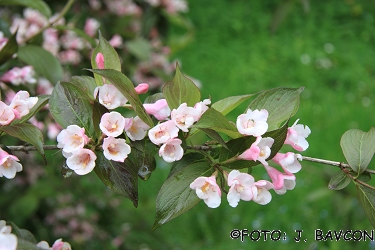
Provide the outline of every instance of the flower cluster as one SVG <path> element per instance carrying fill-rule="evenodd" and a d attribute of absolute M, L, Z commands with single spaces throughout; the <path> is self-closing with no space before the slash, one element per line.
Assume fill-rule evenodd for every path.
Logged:
<path fill-rule="evenodd" d="M 279 195 L 287 193 L 285 191 L 294 189 L 296 178 L 294 174 L 298 172 L 301 168 L 301 164 L 298 162 L 302 160 L 301 155 L 292 152 L 282 153 L 277 153 L 272 159 L 273 162 L 280 166 L 284 172 L 281 172 L 275 168 L 270 166 L 267 161 L 271 155 L 271 149 L 275 139 L 268 137 L 261 137 L 268 131 L 268 111 L 264 109 L 260 110 L 254 110 L 249 109 L 246 114 L 238 116 L 236 124 L 239 132 L 245 136 L 252 136 L 256 137 L 255 142 L 246 150 L 241 154 L 237 156 L 237 160 L 259 161 L 263 165 L 269 176 L 272 182 L 264 180 L 255 181 L 252 175 L 235 170 L 228 173 L 224 170 L 224 176 L 229 187 L 227 199 L 231 207 L 236 207 L 240 200 L 249 201 L 251 200 L 262 205 L 268 204 L 273 199 L 269 190 L 272 189 Z M 198 197 L 203 200 L 209 207 L 214 208 L 218 207 L 221 202 L 221 191 L 216 181 L 217 171 L 211 177 L 199 177 L 190 184 L 190 188 L 195 190 Z M 288 130 L 284 144 L 291 145 L 295 150 L 302 151 L 306 150 L 308 147 L 307 137 L 311 132 L 308 126 L 297 124 L 298 119 Z"/>
<path fill-rule="evenodd" d="M 35 72 L 32 66 L 24 66 L 26 67 L 18 68 L 20 67 L 15 67 L 8 71 L 3 75 L 0 77 L 0 81 L 12 83 L 13 85 L 17 86 L 21 84 L 25 84 L 29 83 L 30 84 L 34 84 L 38 81 L 34 78 Z"/>
<path fill-rule="evenodd" d="M 51 247 L 49 246 L 48 242 L 44 241 L 39 242 L 36 246 L 39 248 L 49 250 L 70 250 L 72 249 L 71 245 L 67 242 L 63 242 L 62 239 L 57 239 Z"/>
<path fill-rule="evenodd" d="M 153 104 L 143 104 L 147 113 L 151 114 L 160 121 L 165 121 L 160 123 L 148 131 L 148 138 L 156 145 L 160 145 L 159 154 L 166 162 L 172 162 L 180 160 L 184 153 L 182 146 L 181 148 L 182 141 L 176 137 L 178 137 L 179 130 L 185 132 L 189 132 L 189 128 L 191 128 L 193 124 L 199 120 L 202 115 L 208 108 L 208 105 L 212 102 L 208 99 L 198 103 L 193 107 L 188 107 L 186 103 L 182 103 L 178 108 L 171 111 L 165 99 L 161 99 Z M 170 120 L 167 120 L 170 117 Z"/>

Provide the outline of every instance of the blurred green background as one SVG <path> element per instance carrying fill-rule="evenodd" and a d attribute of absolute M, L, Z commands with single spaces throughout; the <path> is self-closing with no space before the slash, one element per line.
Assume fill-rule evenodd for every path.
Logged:
<path fill-rule="evenodd" d="M 259 1 L 237 0 L 188 0 L 190 10 L 187 15 L 195 26 L 195 39 L 188 46 L 174 53 L 172 57 L 180 60 L 182 72 L 199 80 L 202 85 L 202 98 L 212 97 L 213 102 L 229 96 L 251 93 L 276 87 L 306 87 L 302 94 L 300 109 L 292 121 L 299 118 L 301 123 L 309 126 L 312 132 L 308 139 L 310 146 L 302 155 L 345 162 L 340 146 L 340 139 L 345 130 L 357 128 L 367 132 L 375 123 L 375 5 L 374 1 L 344 0 L 319 1 L 299 0 L 277 0 Z M 146 182 L 140 180 L 139 187 L 140 199 L 138 209 L 134 208 L 131 202 L 109 191 L 93 173 L 83 177 L 74 176 L 63 180 L 55 163 L 63 161 L 59 153 L 48 152 L 52 162 L 48 166 L 43 179 L 36 182 L 32 189 L 12 190 L 12 182 L 0 181 L 7 195 L 0 198 L 1 205 L 8 204 L 9 216 L 16 224 L 35 233 L 38 239 L 52 242 L 59 236 L 72 243 L 73 249 L 169 249 L 317 249 L 375 249 L 375 243 L 368 241 L 314 241 L 314 230 L 372 230 L 356 197 L 356 188 L 352 183 L 342 191 L 332 191 L 327 188 L 330 177 L 336 171 L 335 167 L 303 162 L 303 168 L 297 175 L 297 187 L 281 196 L 274 194 L 271 203 L 265 206 L 250 202 L 240 202 L 236 209 L 229 206 L 224 195 L 220 208 L 210 209 L 202 202 L 188 212 L 151 232 L 155 213 L 155 201 L 158 191 L 168 174 L 169 167 L 160 162 L 159 167 Z M 274 242 L 270 239 L 255 241 L 245 238 L 243 242 L 231 239 L 229 235 L 232 229 L 265 230 L 279 230 L 286 233 L 286 239 Z M 303 230 L 302 237 L 308 241 L 296 243 L 293 238 L 297 235 L 294 230 Z M 268 178 L 265 172 L 260 168 L 254 171 L 255 179 Z M 228 115 L 233 122 L 244 109 L 244 105 Z M 176 27 L 170 27 L 170 37 L 183 32 Z M 54 204 L 50 196 L 58 197 L 58 204 Z M 12 200 L 22 190 L 23 197 Z M 36 171 L 44 165 L 34 166 L 32 171 Z M 54 212 L 45 210 L 55 206 Z M 284 151 L 292 148 L 285 146 Z M 51 217 L 43 218 L 46 213 Z"/>

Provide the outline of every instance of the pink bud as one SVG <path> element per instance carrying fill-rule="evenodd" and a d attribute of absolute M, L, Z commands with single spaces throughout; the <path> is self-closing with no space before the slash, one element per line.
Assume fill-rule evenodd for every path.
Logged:
<path fill-rule="evenodd" d="M 135 87 L 135 92 L 136 90 L 137 94 L 142 94 L 147 93 L 148 89 L 149 89 L 149 85 L 146 83 L 143 83 L 139 84 L 139 85 Z"/>
<path fill-rule="evenodd" d="M 102 53 L 98 53 L 96 56 L 95 61 L 97 65 L 98 69 L 102 69 L 106 68 L 104 66 L 104 57 Z"/>

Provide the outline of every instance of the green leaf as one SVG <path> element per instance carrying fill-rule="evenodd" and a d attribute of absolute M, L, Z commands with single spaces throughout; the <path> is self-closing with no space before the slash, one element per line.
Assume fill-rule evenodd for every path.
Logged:
<path fill-rule="evenodd" d="M 363 172 L 357 179 L 363 182 L 369 182 L 371 179 L 371 174 L 367 172 Z"/>
<path fill-rule="evenodd" d="M 47 4 L 44 1 L 40 0 L 0 0 L 0 5 L 19 5 L 27 7 L 38 10 L 38 11 L 46 17 L 49 18 L 51 15 L 51 10 Z"/>
<path fill-rule="evenodd" d="M 233 96 L 225 98 L 214 103 L 211 107 L 215 109 L 224 115 L 224 116 L 231 112 L 231 111 L 250 98 L 256 94 L 249 94 L 247 95 Z"/>
<path fill-rule="evenodd" d="M 334 174 L 331 178 L 329 183 L 328 188 L 332 190 L 340 190 L 346 187 L 351 182 L 351 178 L 347 176 L 347 175 L 344 171 L 340 170 Z"/>
<path fill-rule="evenodd" d="M 59 82 L 55 87 L 51 95 L 49 103 L 50 105 L 50 111 L 54 119 L 60 124 L 63 129 L 70 125 L 77 125 L 85 128 L 85 133 L 91 138 L 95 139 L 96 137 L 95 129 L 93 123 L 93 110 L 92 106 L 88 100 L 84 98 L 85 95 L 79 88 L 68 82 Z"/>
<path fill-rule="evenodd" d="M 94 38 L 91 37 L 82 30 L 77 28 L 68 26 L 60 25 L 55 25 L 57 26 L 53 26 L 53 28 L 59 30 L 64 31 L 68 30 L 72 31 L 78 35 L 79 36 L 86 40 L 86 41 L 90 43 L 91 47 L 95 48 L 97 44 Z"/>
<path fill-rule="evenodd" d="M 197 177 L 210 175 L 213 171 L 209 164 L 205 161 L 195 161 L 185 166 L 177 171 L 166 180 L 159 191 L 156 202 L 156 218 L 152 230 L 154 230 L 168 221 L 173 219 L 187 211 L 196 205 L 200 200 L 197 196 L 194 190 L 190 189 L 190 185 Z"/>
<path fill-rule="evenodd" d="M 356 183 L 356 185 L 358 193 L 359 200 L 370 222 L 375 229 L 375 191 L 363 185 Z"/>
<path fill-rule="evenodd" d="M 144 102 L 145 104 L 147 103 L 151 103 L 151 104 L 156 102 L 157 101 L 161 99 L 165 99 L 162 93 L 157 93 L 152 95 L 151 95 L 146 98 Z"/>
<path fill-rule="evenodd" d="M 54 85 L 62 79 L 63 71 L 60 63 L 57 58 L 50 53 L 39 46 L 33 45 L 26 45 L 19 48 L 18 53 L 18 58 L 22 61 L 34 67 L 34 70 L 39 74 L 45 77 Z"/>
<path fill-rule="evenodd" d="M 267 120 L 268 124 L 268 130 L 273 130 L 279 127 L 281 123 L 293 116 L 297 112 L 299 105 L 300 93 L 303 91 L 304 87 L 299 88 L 276 88 L 264 91 L 257 96 L 250 104 L 248 108 L 252 110 L 259 109 L 265 109 L 269 112 L 269 116 Z"/>
<path fill-rule="evenodd" d="M 95 100 L 94 95 L 94 93 L 96 86 L 97 88 L 96 83 L 94 78 L 89 76 L 73 76 L 71 79 L 71 83 L 76 86 L 80 88 L 85 95 L 85 97 L 89 100 Z"/>
<path fill-rule="evenodd" d="M 13 222 L 9 221 L 8 220 L 7 225 L 9 225 L 13 228 L 12 229 L 11 233 L 16 235 L 18 239 L 22 239 L 31 243 L 35 244 L 36 245 L 38 243 L 35 238 L 33 234 L 27 230 L 23 229 L 19 229 Z"/>
<path fill-rule="evenodd" d="M 41 96 L 36 96 L 38 97 L 38 101 L 30 110 L 28 114 L 22 117 L 18 121 L 18 119 L 15 120 L 11 123 L 14 124 L 23 123 L 27 121 L 32 117 L 41 109 L 48 103 L 50 95 L 39 95 Z"/>
<path fill-rule="evenodd" d="M 125 43 L 125 46 L 129 52 L 135 56 L 142 61 L 146 60 L 150 60 L 149 59 L 151 55 L 152 49 L 150 44 L 147 40 L 143 38 L 137 37 L 137 38 L 130 40 Z"/>
<path fill-rule="evenodd" d="M 176 162 L 174 162 L 171 168 L 169 173 L 168 178 L 172 176 L 175 173 L 181 170 L 185 167 L 199 161 L 201 161 L 204 159 L 204 155 L 194 152 L 192 153 L 188 153 L 184 155 L 182 159 Z"/>
<path fill-rule="evenodd" d="M 222 138 L 219 133 L 218 133 L 214 130 L 206 128 L 200 128 L 201 132 L 202 131 L 209 137 L 217 142 L 225 148 L 227 148 L 227 146 L 225 142 Z"/>
<path fill-rule="evenodd" d="M 176 67 L 176 72 L 174 77 L 172 81 L 165 84 L 162 90 L 163 94 L 166 99 L 169 106 L 171 110 L 176 109 L 183 103 L 187 103 L 187 106 L 193 107 L 196 103 L 200 101 L 201 95 L 199 88 L 188 78 L 183 75 L 180 71 L 178 63 Z"/>
<path fill-rule="evenodd" d="M 134 111 L 139 117 L 141 120 L 151 127 L 153 127 L 153 122 L 150 116 L 146 112 L 140 99 L 134 88 L 133 84 L 125 75 L 118 71 L 111 69 L 102 69 L 104 70 L 96 69 L 90 70 L 91 71 L 105 78 L 111 82 L 126 98 L 131 104 Z"/>
<path fill-rule="evenodd" d="M 342 149 L 345 157 L 348 163 L 353 170 L 359 176 L 363 172 L 364 172 L 371 160 L 375 152 L 375 127 L 373 127 L 367 133 L 357 129 L 352 129 L 345 132 L 342 137 L 340 143 Z"/>
<path fill-rule="evenodd" d="M 231 123 L 218 111 L 212 108 L 209 108 L 208 110 L 204 112 L 200 119 L 193 127 L 202 129 L 211 129 L 217 132 L 221 132 L 233 138 L 236 138 L 241 137 L 241 134 L 238 132 L 236 127 Z"/>
<path fill-rule="evenodd" d="M 10 37 L 9 37 L 8 41 L 4 47 L 0 50 L 0 66 L 12 58 L 15 53 L 17 53 L 18 49 L 18 46 L 16 38 L 17 32 L 16 32 Z"/>
<path fill-rule="evenodd" d="M 250 148 L 250 147 L 255 141 L 257 137 L 250 136 L 246 136 L 231 140 L 226 143 L 228 149 L 223 149 L 220 154 L 219 158 L 221 162 L 241 154 L 246 150 Z M 274 142 L 271 148 L 271 152 L 270 156 L 266 160 L 272 159 L 279 151 L 284 144 L 286 138 L 288 127 L 288 121 L 282 127 L 276 130 L 270 131 L 266 133 L 262 136 L 263 138 L 270 137 L 274 139 Z M 261 162 L 257 161 L 238 160 L 234 162 L 229 163 L 225 166 L 231 169 L 239 169 L 251 167 L 258 165 Z"/>
<path fill-rule="evenodd" d="M 93 125 L 96 135 L 96 138 L 99 138 L 102 134 L 102 132 L 99 125 L 101 120 L 101 118 L 105 113 L 109 113 L 109 110 L 98 102 L 96 100 L 93 105 L 93 113 L 92 117 Z"/>
<path fill-rule="evenodd" d="M 30 242 L 22 239 L 18 239 L 17 250 L 44 250 L 44 249 L 37 247 L 36 244 Z"/>
<path fill-rule="evenodd" d="M 117 193 L 124 196 L 132 201 L 134 206 L 137 207 L 138 205 L 138 170 L 130 160 L 126 159 L 124 163 L 113 161 L 107 160 L 103 154 L 103 152 L 96 152 L 97 154 L 96 166 L 94 170 L 97 175 L 108 188 Z"/>
<path fill-rule="evenodd" d="M 98 69 L 98 67 L 95 61 L 95 59 L 98 53 L 102 53 L 104 57 L 104 65 L 105 69 L 112 69 L 121 72 L 121 62 L 119 57 L 116 51 L 109 43 L 106 39 L 105 40 L 99 31 L 99 43 L 92 53 L 91 61 L 92 69 Z M 94 74 L 95 79 L 98 86 L 100 86 L 104 84 L 102 77 L 98 76 L 99 75 Z M 95 73 L 97 72 L 92 71 Z"/>
<path fill-rule="evenodd" d="M 156 166 L 155 154 L 158 152 L 158 147 L 150 141 L 147 139 L 142 139 L 144 140 L 134 141 L 131 143 L 132 151 L 130 155 L 130 157 L 135 166 L 138 170 L 138 175 L 142 180 L 146 180 L 150 177 L 151 173 L 155 170 Z"/>
<path fill-rule="evenodd" d="M 11 136 L 15 137 L 32 145 L 36 147 L 39 153 L 44 157 L 43 140 L 43 135 L 41 131 L 35 126 L 31 124 L 27 123 L 22 123 L 18 124 L 12 124 L 4 126 L 0 126 L 0 131 L 3 131 Z"/>

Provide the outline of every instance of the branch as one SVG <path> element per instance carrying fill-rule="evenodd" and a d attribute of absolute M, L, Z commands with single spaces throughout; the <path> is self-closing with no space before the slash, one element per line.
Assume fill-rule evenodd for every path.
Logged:
<path fill-rule="evenodd" d="M 325 164 L 328 165 L 336 166 L 342 168 L 350 168 L 349 164 L 338 162 L 327 160 L 315 158 L 312 157 L 302 156 L 302 160 Z"/>
<path fill-rule="evenodd" d="M 4 146 L 7 148 L 11 151 L 21 151 L 27 153 L 31 151 L 37 151 L 37 148 L 34 146 Z M 46 150 L 59 150 L 61 149 L 56 146 L 58 145 L 43 145 L 43 149 Z"/>

